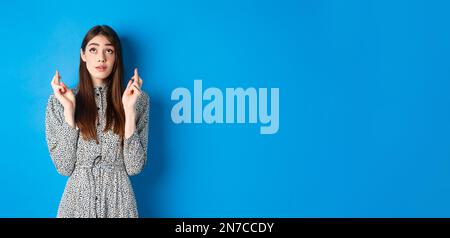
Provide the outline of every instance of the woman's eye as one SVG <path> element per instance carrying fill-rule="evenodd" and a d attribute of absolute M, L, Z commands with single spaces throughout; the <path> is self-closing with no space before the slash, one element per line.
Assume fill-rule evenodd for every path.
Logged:
<path fill-rule="evenodd" d="M 111 54 L 115 52 L 111 49 L 107 49 L 106 52 L 109 54 Z"/>
<path fill-rule="evenodd" d="M 95 48 L 91 48 L 89 51 L 92 53 L 95 53 L 96 51 L 96 49 Z"/>

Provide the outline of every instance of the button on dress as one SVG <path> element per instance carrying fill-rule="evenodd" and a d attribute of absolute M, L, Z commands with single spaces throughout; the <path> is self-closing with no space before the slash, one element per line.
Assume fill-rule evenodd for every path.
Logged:
<path fill-rule="evenodd" d="M 97 128 L 98 143 L 93 139 L 87 140 L 83 139 L 78 128 L 73 128 L 64 120 L 64 108 L 52 93 L 49 97 L 46 110 L 46 139 L 50 155 L 58 173 L 69 177 L 58 208 L 57 217 L 64 218 L 109 218 L 115 217 L 119 218 L 126 217 L 134 218 L 138 217 L 138 213 L 135 196 L 129 177 L 140 173 L 146 164 L 147 153 L 149 107 L 149 96 L 143 91 L 138 97 L 136 104 L 136 127 L 131 137 L 125 139 L 122 148 L 120 136 L 113 133 L 112 129 L 103 133 L 103 129 L 106 124 L 106 99 L 108 86 L 93 88 L 99 116 L 96 122 Z M 74 90 L 75 95 L 78 90 Z"/>

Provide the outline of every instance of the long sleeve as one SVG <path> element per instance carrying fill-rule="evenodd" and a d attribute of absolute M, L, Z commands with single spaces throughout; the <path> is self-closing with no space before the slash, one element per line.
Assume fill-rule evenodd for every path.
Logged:
<path fill-rule="evenodd" d="M 124 140 L 124 145 L 123 150 L 125 167 L 128 175 L 132 176 L 140 173 L 143 169 L 146 163 L 147 157 L 148 128 L 149 114 L 149 103 L 150 105 L 149 96 L 143 91 L 136 102 L 136 110 L 137 116 L 136 123 L 136 127 L 132 135 L 128 138 Z"/>
<path fill-rule="evenodd" d="M 65 121 L 64 114 L 64 108 L 52 93 L 48 100 L 46 111 L 46 119 L 45 123 L 46 127 L 46 139 L 50 155 L 58 173 L 65 176 L 70 176 L 73 172 L 76 160 L 77 142 L 78 142 L 79 132 L 77 129 L 73 128 Z"/>

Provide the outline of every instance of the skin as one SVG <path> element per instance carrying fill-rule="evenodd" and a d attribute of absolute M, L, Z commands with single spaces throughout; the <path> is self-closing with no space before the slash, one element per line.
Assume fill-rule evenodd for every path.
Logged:
<path fill-rule="evenodd" d="M 87 44 L 85 53 L 80 48 L 80 56 L 85 63 L 90 74 L 94 86 L 103 86 L 111 73 L 114 64 L 115 58 L 114 48 L 107 38 L 101 35 L 93 37 Z M 134 132 L 136 125 L 136 114 L 135 107 L 138 96 L 141 94 L 141 89 L 143 81 L 139 76 L 137 68 L 135 68 L 133 77 L 129 81 L 125 90 L 122 96 L 122 101 L 125 113 L 125 139 L 129 138 Z M 51 86 L 55 96 L 64 108 L 64 116 L 66 121 L 71 127 L 75 128 L 75 122 L 74 117 L 76 104 L 75 95 L 61 80 L 58 70 L 57 69 L 51 82 Z M 101 65 L 107 68 L 104 72 L 100 72 L 95 68 Z"/>

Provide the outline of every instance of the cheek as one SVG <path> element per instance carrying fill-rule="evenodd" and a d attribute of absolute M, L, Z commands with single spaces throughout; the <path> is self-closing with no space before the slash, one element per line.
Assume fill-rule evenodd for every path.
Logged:
<path fill-rule="evenodd" d="M 95 60 L 93 56 L 88 54 L 87 54 L 85 58 L 86 59 L 86 63 L 88 68 L 95 68 Z"/>
<path fill-rule="evenodd" d="M 115 56 L 113 55 L 107 58 L 107 64 L 109 65 L 108 70 L 109 74 L 111 72 L 115 62 Z"/>
<path fill-rule="evenodd" d="M 115 55 L 110 55 L 109 57 L 108 55 L 108 60 L 106 61 L 108 61 L 110 65 L 114 65 L 115 59 Z"/>

